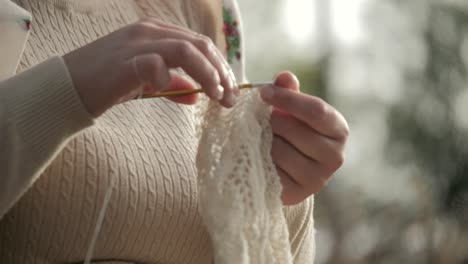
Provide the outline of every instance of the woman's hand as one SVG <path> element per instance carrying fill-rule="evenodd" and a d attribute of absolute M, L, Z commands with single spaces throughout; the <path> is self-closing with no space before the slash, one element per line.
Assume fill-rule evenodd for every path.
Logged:
<path fill-rule="evenodd" d="M 327 182 L 332 175 L 344 163 L 344 148 L 349 132 L 347 122 L 341 114 L 331 106 L 319 98 L 299 93 L 299 82 L 293 74 L 286 72 L 278 75 L 275 82 L 275 87 L 262 88 L 261 93 L 263 100 L 274 107 L 271 118 L 271 123 L 274 136 L 272 147 L 272 157 L 280 176 L 283 187 L 282 201 L 287 205 L 297 204 L 313 194 L 317 193 Z"/>
<path fill-rule="evenodd" d="M 142 93 L 154 93 L 162 90 L 179 89 L 195 89 L 191 83 L 180 78 L 171 78 L 169 68 L 181 68 L 205 89 L 206 95 L 215 100 L 220 100 L 221 104 L 227 107 L 234 105 L 237 93 L 235 78 L 228 64 L 216 47 L 209 38 L 180 27 L 163 23 L 154 19 L 147 19 L 123 28 L 64 56 L 65 61 L 77 90 L 90 114 L 97 117 L 114 105 L 131 99 Z M 195 95 L 181 98 L 176 98 L 172 100 L 183 103 L 192 103 L 197 100 Z"/>

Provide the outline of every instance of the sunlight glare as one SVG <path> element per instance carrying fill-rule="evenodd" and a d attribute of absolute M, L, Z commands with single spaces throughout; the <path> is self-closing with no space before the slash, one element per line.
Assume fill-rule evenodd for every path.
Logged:
<path fill-rule="evenodd" d="M 354 44 L 360 41 L 363 37 L 362 16 L 363 7 L 368 0 L 331 0 L 332 22 L 333 32 L 338 42 L 345 44 Z"/>
<path fill-rule="evenodd" d="M 284 0 L 283 3 L 283 9 L 285 13 L 285 29 L 290 37 L 292 41 L 298 44 L 305 44 L 310 41 L 313 36 L 312 35 L 315 29 L 315 5 L 314 0 Z"/>

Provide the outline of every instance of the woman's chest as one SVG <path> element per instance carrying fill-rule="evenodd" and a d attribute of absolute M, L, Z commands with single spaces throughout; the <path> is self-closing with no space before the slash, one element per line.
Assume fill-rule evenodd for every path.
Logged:
<path fill-rule="evenodd" d="M 47 263 L 65 263 L 82 261 L 88 248 L 104 198 L 107 186 L 112 186 L 113 191 L 95 249 L 95 258 L 105 260 L 129 260 L 150 263 L 160 262 L 189 263 L 197 261 L 209 262 L 211 254 L 209 240 L 198 212 L 197 184 L 195 162 L 197 142 L 194 134 L 195 128 L 192 108 L 182 107 L 166 101 L 153 102 L 131 102 L 113 109 L 100 119 L 96 125 L 70 141 L 33 186 L 0 223 L 0 243 L 5 251 L 12 253 L 10 257 L 18 262 L 19 258 L 29 258 L 34 261 L 43 260 Z"/>
<path fill-rule="evenodd" d="M 39 179 L 0 223 L 0 258 L 3 263 L 65 263 L 82 261 L 86 254 L 104 197 L 106 189 L 110 184 L 114 189 L 95 248 L 94 258 L 107 261 L 114 260 L 151 263 L 210 263 L 211 255 L 209 240 L 198 213 L 195 159 L 197 144 L 193 108 L 176 105 L 165 100 L 155 99 L 151 101 L 131 102 L 114 108 L 104 115 L 94 126 L 70 141 L 46 169 Z M 68 10 L 62 6 L 50 6 L 54 1 L 25 0 L 20 3 L 34 15 L 33 29 L 20 65 L 20 70 L 26 69 L 56 54 L 64 54 L 139 19 L 139 14 L 132 1 L 120 1 L 108 0 L 110 9 L 99 10 L 99 15 Z M 160 18 L 173 23 L 179 21 L 170 15 L 176 7 L 168 1 L 169 5 L 161 6 Z"/>

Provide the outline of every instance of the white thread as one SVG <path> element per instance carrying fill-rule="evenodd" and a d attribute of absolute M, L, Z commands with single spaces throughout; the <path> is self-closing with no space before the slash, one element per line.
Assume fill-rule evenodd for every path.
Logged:
<path fill-rule="evenodd" d="M 90 244 L 87 250 L 86 256 L 85 259 L 84 264 L 91 264 L 91 260 L 93 255 L 97 239 L 99 235 L 107 208 L 112 194 L 113 183 L 114 181 L 112 180 L 111 184 L 108 186 L 105 195 L 101 209 L 99 213 L 96 225 L 92 235 Z"/>

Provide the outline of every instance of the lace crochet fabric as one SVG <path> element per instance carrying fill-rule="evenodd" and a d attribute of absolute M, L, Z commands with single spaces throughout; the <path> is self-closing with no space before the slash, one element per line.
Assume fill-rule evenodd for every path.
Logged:
<path fill-rule="evenodd" d="M 257 90 L 244 93 L 233 109 L 225 109 L 214 102 L 209 102 L 205 113 L 200 113 L 203 118 L 200 131 L 200 143 L 197 156 L 197 165 L 199 176 L 199 195 L 200 211 L 212 240 L 216 264 L 279 263 L 283 264 L 292 263 L 291 249 L 286 221 L 282 210 L 281 193 L 282 187 L 270 154 L 272 139 L 272 133 L 269 121 L 271 110 L 261 99 Z M 224 0 L 224 33 L 226 34 L 227 54 L 231 54 L 234 47 L 238 56 L 231 56 L 230 62 L 237 76 L 244 80 L 241 31 L 240 19 L 236 2 Z M 226 27 L 235 27 L 233 30 Z"/>
<path fill-rule="evenodd" d="M 261 102 L 258 92 L 252 91 L 243 96 L 240 102 L 231 110 L 222 109 L 217 103 L 209 103 L 202 125 L 202 134 L 197 159 L 197 165 L 199 173 L 199 194 L 201 213 L 212 239 L 215 257 L 215 263 L 227 264 L 232 263 L 277 263 L 286 264 L 292 262 L 291 251 L 289 243 L 287 225 L 282 209 L 282 204 L 280 199 L 281 187 L 276 170 L 271 159 L 270 150 L 272 135 L 269 123 L 270 108 Z"/>

